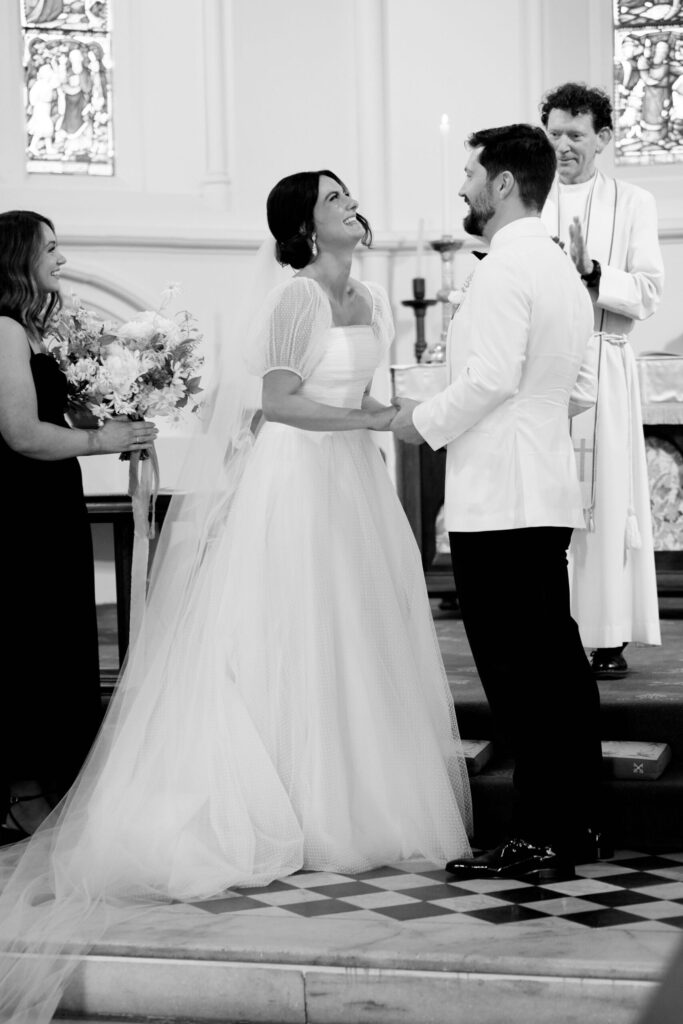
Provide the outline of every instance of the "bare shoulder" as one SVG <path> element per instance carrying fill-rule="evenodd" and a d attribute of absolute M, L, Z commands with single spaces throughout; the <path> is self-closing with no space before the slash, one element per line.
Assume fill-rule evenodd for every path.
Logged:
<path fill-rule="evenodd" d="M 362 281 L 356 278 L 350 277 L 348 283 L 351 289 L 358 294 L 368 296 L 373 286 L 372 282 Z"/>
<path fill-rule="evenodd" d="M 18 321 L 11 317 L 0 315 L 0 330 L 5 336 L 20 338 L 25 340 L 28 337 L 25 329 Z"/>
<path fill-rule="evenodd" d="M 30 347 L 26 330 L 19 322 L 8 316 L 0 316 L 0 358 L 3 354 L 24 355 L 27 361 L 30 355 Z"/>
<path fill-rule="evenodd" d="M 375 296 L 380 287 L 370 282 L 366 282 L 353 278 L 349 278 L 349 284 L 357 306 L 369 312 L 373 310 L 375 303 Z"/>

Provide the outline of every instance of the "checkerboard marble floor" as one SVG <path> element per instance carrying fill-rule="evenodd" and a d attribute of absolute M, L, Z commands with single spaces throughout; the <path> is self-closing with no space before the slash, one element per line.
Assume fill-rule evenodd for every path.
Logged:
<path fill-rule="evenodd" d="M 683 928 L 683 853 L 652 855 L 620 850 L 612 860 L 578 867 L 576 879 L 539 885 L 512 880 L 454 880 L 442 869 L 423 861 L 408 862 L 353 875 L 302 872 L 264 888 L 246 889 L 226 899 L 195 905 L 210 914 L 258 913 L 280 918 L 310 918 L 370 916 L 404 922 L 443 918 L 447 924 L 480 924 L 505 926 L 538 920 L 562 919 L 563 929 L 569 922 L 579 929 L 646 927 L 650 929 L 675 931 Z"/>
<path fill-rule="evenodd" d="M 263 888 L 245 889 L 205 903 L 155 905 L 117 923 L 83 959 L 61 1009 L 66 1016 L 120 1020 L 219 1021 L 338 1024 L 396 1024 L 397 1020 L 438 1024 L 606 1024 L 632 1024 L 655 989 L 666 963 L 683 945 L 683 852 L 656 856 L 623 849 L 613 860 L 579 867 L 576 879 L 536 886 L 510 880 L 452 880 L 441 867 L 421 861 L 404 862 L 355 875 L 302 872 Z"/>

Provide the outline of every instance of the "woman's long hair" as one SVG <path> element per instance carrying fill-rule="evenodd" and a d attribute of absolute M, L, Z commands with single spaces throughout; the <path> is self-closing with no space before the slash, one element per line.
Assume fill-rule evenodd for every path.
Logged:
<path fill-rule="evenodd" d="M 61 307 L 60 293 L 44 293 L 38 287 L 35 276 L 35 267 L 43 244 L 42 225 L 47 225 L 54 233 L 54 226 L 50 220 L 40 214 L 25 209 L 0 213 L 0 315 L 11 317 L 23 325 L 31 335 L 40 337 L 54 312 Z"/>

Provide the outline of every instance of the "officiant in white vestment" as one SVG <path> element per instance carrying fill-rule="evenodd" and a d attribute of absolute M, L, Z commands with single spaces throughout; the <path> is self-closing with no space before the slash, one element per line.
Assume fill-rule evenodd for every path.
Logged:
<path fill-rule="evenodd" d="M 636 362 L 628 337 L 636 320 L 644 320 L 655 312 L 662 294 L 663 272 L 654 199 L 645 189 L 604 175 L 596 169 L 595 160 L 612 138 L 612 110 L 609 98 L 602 91 L 570 82 L 545 95 L 540 116 L 558 158 L 558 176 L 543 210 L 543 220 L 550 233 L 560 239 L 571 256 L 594 304 L 594 333 L 592 347 L 598 378 L 597 406 L 572 420 L 572 433 L 583 490 L 587 529 L 574 531 L 570 551 L 571 608 L 585 646 L 592 648 L 591 665 L 597 678 L 623 678 L 629 669 L 622 652 L 629 640 L 654 645 L 661 643 L 652 534 L 649 490 Z"/>

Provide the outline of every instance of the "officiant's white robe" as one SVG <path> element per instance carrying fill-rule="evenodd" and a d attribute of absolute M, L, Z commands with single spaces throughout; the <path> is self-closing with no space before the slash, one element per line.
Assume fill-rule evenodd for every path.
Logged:
<path fill-rule="evenodd" d="M 660 635 L 647 471 L 635 358 L 628 337 L 635 320 L 644 320 L 654 313 L 662 294 L 663 272 L 654 199 L 648 192 L 627 182 L 606 177 L 598 172 L 585 211 L 586 250 L 602 267 L 598 293 L 591 291 L 595 315 L 592 347 L 598 374 L 598 399 L 595 409 L 573 419 L 572 431 L 590 529 L 575 530 L 570 550 L 572 612 L 586 647 L 616 647 L 629 640 L 659 645 Z M 569 246 L 566 188 L 556 181 L 542 213 L 548 230 Z"/>

